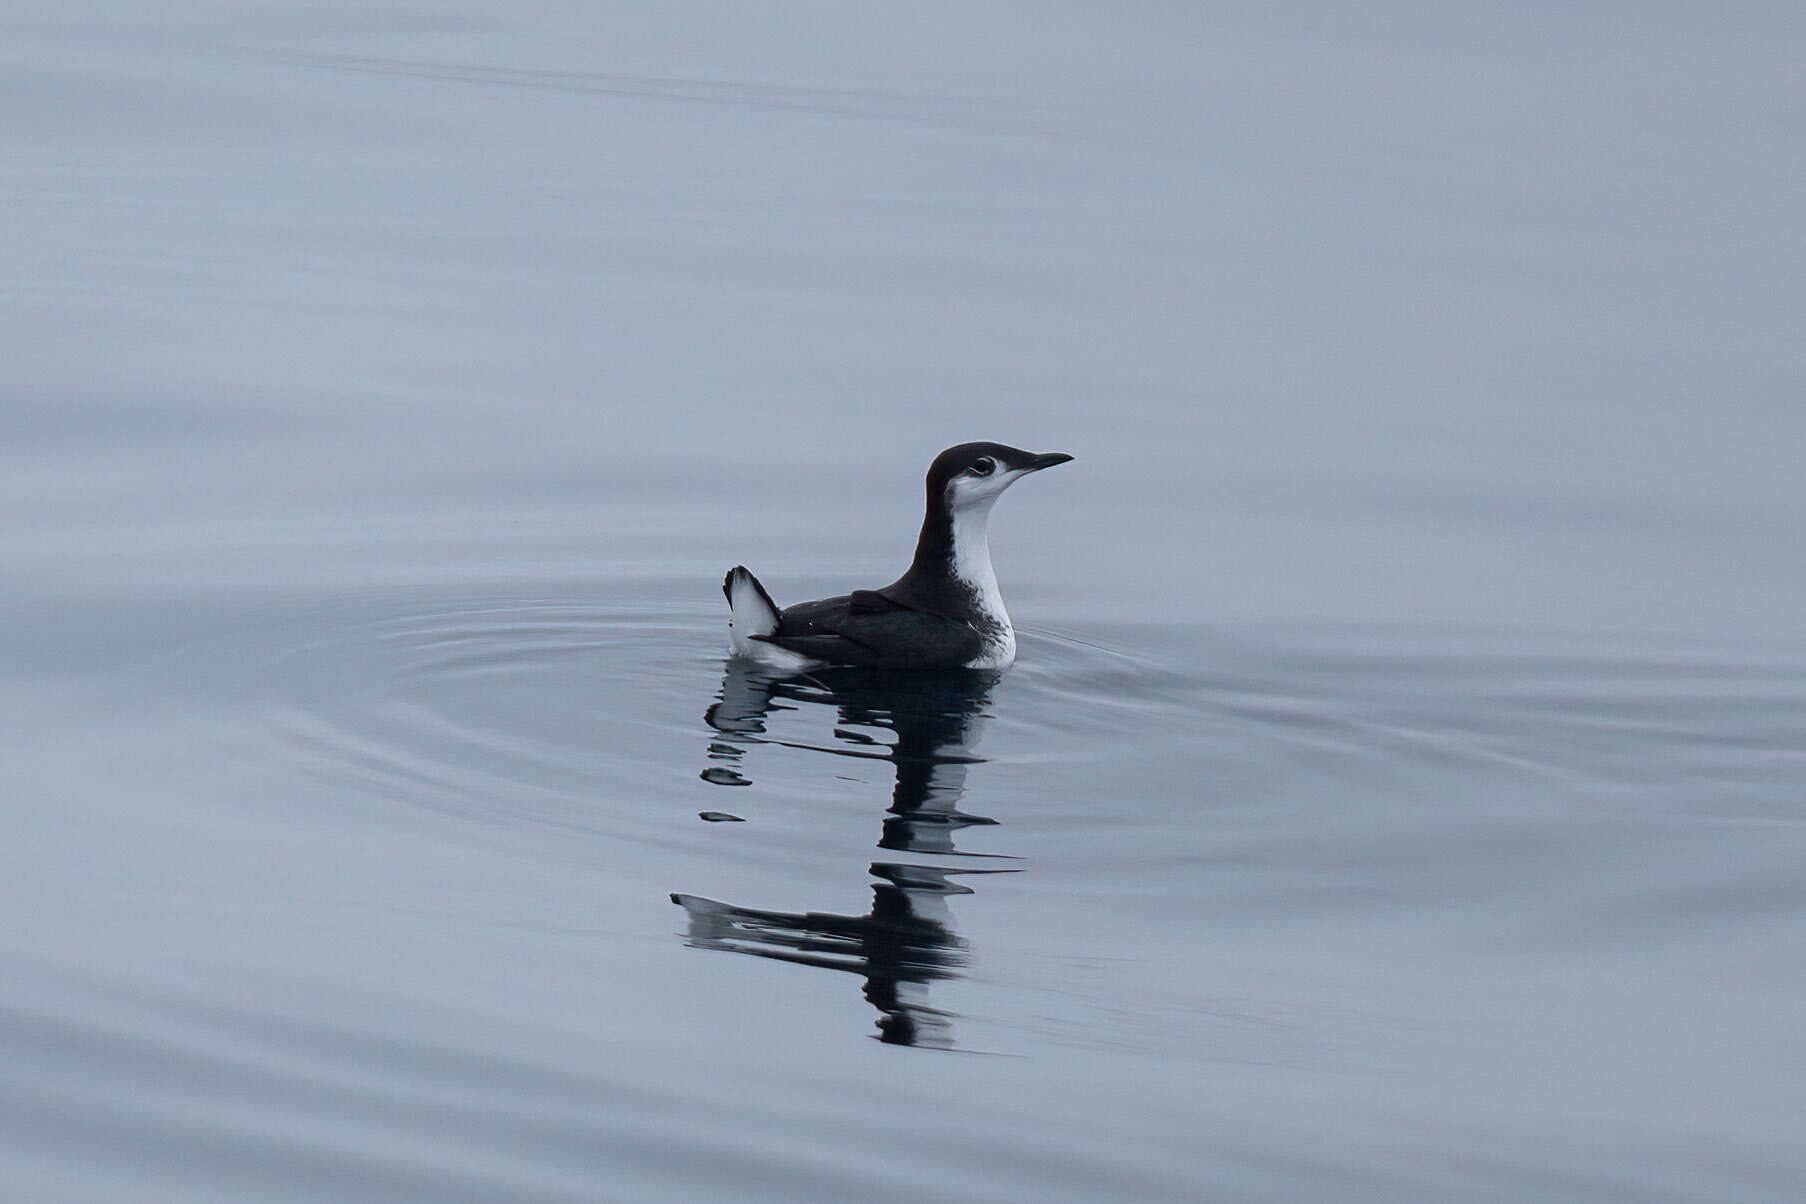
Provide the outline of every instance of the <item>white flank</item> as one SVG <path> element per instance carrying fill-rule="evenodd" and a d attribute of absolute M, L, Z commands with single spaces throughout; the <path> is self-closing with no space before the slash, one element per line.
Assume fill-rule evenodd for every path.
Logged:
<path fill-rule="evenodd" d="M 749 572 L 738 568 L 730 576 L 728 600 L 730 607 L 730 636 L 735 652 L 741 655 L 752 656 L 757 645 L 750 637 L 770 634 L 776 631 L 779 620 L 777 612 L 771 606 Z"/>
<path fill-rule="evenodd" d="M 749 573 L 743 569 L 736 569 L 731 576 L 729 595 L 730 614 L 729 627 L 731 644 L 735 654 L 777 671 L 791 673 L 804 671 L 822 662 L 751 637 L 771 634 L 777 630 L 779 617 Z"/>
<path fill-rule="evenodd" d="M 822 666 L 826 662 L 762 641 L 748 641 L 744 648 L 737 639 L 734 646 L 736 654 L 761 666 L 766 669 L 785 674 L 801 673 Z"/>

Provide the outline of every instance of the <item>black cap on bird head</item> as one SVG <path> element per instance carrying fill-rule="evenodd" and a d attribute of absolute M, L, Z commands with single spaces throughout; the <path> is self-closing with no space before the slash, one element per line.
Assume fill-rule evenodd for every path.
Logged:
<path fill-rule="evenodd" d="M 888 598 L 914 608 L 945 615 L 965 613 L 972 605 L 971 580 L 958 581 L 959 540 L 964 539 L 966 551 L 979 559 L 967 568 L 990 575 L 985 527 L 992 503 L 1016 480 L 1027 474 L 1073 460 L 1067 453 L 1035 453 L 993 442 L 970 442 L 949 448 L 936 457 L 927 473 L 927 508 L 911 567 L 902 577 L 881 592 Z"/>
<path fill-rule="evenodd" d="M 1065 453 L 1034 453 L 999 443 L 982 441 L 961 444 L 947 449 L 934 458 L 927 475 L 927 492 L 931 505 L 940 500 L 953 500 L 953 494 L 974 499 L 993 499 L 1018 478 L 1029 473 L 1070 461 L 1075 457 Z"/>

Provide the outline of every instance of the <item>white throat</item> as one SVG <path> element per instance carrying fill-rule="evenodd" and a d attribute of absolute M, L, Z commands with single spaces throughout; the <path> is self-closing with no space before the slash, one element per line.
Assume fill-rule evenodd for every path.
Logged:
<path fill-rule="evenodd" d="M 1014 660 L 1016 642 L 1012 624 L 1004 605 L 988 548 L 988 522 L 993 498 L 953 508 L 951 524 L 953 576 L 971 590 L 983 620 L 978 624 L 986 643 L 984 653 L 970 666 L 981 668 L 1006 666 Z"/>

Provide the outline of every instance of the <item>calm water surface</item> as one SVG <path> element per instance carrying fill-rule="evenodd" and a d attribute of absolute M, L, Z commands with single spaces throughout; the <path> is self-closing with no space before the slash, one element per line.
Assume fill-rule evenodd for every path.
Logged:
<path fill-rule="evenodd" d="M 1752 4 L 1708 28 L 1665 8 L 1629 27 L 1580 14 L 1244 6 L 934 6 L 889 14 L 735 4 L 717 9 L 410 6 L 183 5 L 147 15 L 33 3 L 7 18 L 0 414 L 0 907 L 0 1171 L 17 1199 L 56 1201 L 859 1199 L 1785 1200 L 1805 1177 L 1806 987 L 1806 587 L 1797 121 L 1798 12 Z M 999 504 L 992 543 L 1022 645 L 1007 673 L 773 678 L 728 663 L 719 576 L 744 561 L 786 602 L 888 581 L 908 560 L 927 460 L 973 437 L 1077 454 Z"/>

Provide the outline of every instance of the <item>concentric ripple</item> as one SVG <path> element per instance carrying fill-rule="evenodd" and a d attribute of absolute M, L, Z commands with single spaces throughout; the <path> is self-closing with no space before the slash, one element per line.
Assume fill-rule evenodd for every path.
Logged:
<path fill-rule="evenodd" d="M 310 637 L 290 647 L 259 674 L 274 696 L 271 714 L 277 735 L 308 771 L 336 788 L 479 820 L 557 824 L 628 834 L 634 827 L 632 800 L 711 783 L 745 785 L 778 778 L 791 790 L 852 794 L 847 757 L 888 760 L 896 733 L 858 711 L 835 714 L 840 697 L 805 678 L 764 717 L 766 730 L 741 742 L 773 744 L 747 763 L 721 754 L 723 735 L 707 718 L 721 700 L 726 659 L 721 616 L 699 602 L 618 604 L 557 600 L 483 600 L 402 610 L 377 617 L 315 616 Z M 1026 748 L 1070 748 L 1062 730 L 1073 725 L 1139 740 L 1176 736 L 1169 719 L 1194 711 L 1172 704 L 1205 684 L 1155 670 L 1131 656 L 1067 637 L 1026 633 L 1022 668 L 1003 676 L 1008 707 L 982 702 L 983 721 L 1003 723 Z M 883 713 L 882 697 L 864 701 Z"/>
<path fill-rule="evenodd" d="M 328 782 L 408 803 L 480 818 L 595 826 L 598 787 L 657 780 L 657 742 L 681 730 L 682 689 L 706 664 L 698 624 L 639 608 L 556 601 L 451 605 L 340 626 L 295 649 L 270 668 L 270 684 L 279 696 L 276 727 L 312 771 Z"/>

